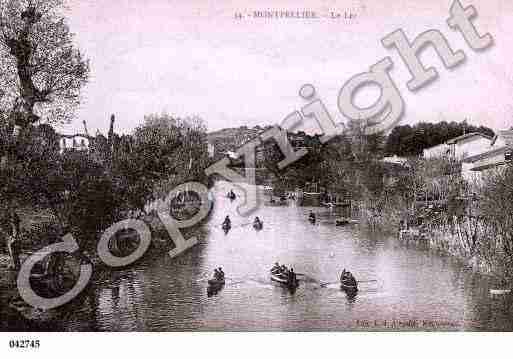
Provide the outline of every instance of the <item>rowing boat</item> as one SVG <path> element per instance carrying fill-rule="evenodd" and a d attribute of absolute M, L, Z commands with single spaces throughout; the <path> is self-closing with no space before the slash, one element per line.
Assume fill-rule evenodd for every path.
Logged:
<path fill-rule="evenodd" d="M 225 284 L 225 280 L 223 279 L 214 279 L 216 278 L 208 280 L 208 282 L 209 286 L 214 287 L 221 287 Z"/>
<path fill-rule="evenodd" d="M 256 230 L 261 230 L 263 227 L 263 223 L 261 222 L 257 222 L 253 224 L 253 228 Z"/>
<path fill-rule="evenodd" d="M 348 293 L 356 293 L 358 290 L 357 283 L 354 279 L 344 278 L 346 279 L 341 279 L 340 284 L 341 282 L 341 289 L 347 292 Z"/>
<path fill-rule="evenodd" d="M 281 273 L 275 273 L 271 272 L 270 276 L 272 281 L 274 281 L 286 286 L 290 289 L 294 289 L 298 287 L 300 282 L 296 279 L 295 283 L 289 283 L 288 276 L 287 274 Z"/>
<path fill-rule="evenodd" d="M 213 278 L 215 279 L 208 280 L 207 295 L 209 297 L 210 297 L 217 294 L 224 287 L 225 283 L 224 277 L 223 279 L 219 279 Z"/>
<path fill-rule="evenodd" d="M 349 220 L 348 220 L 345 218 L 340 218 L 336 220 L 336 226 L 342 226 L 350 224 Z"/>

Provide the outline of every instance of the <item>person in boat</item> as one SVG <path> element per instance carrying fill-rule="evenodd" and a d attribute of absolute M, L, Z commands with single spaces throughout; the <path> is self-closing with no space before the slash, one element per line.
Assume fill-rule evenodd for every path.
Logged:
<path fill-rule="evenodd" d="M 350 281 L 354 280 L 354 278 L 350 271 L 348 271 L 344 268 L 341 275 L 341 281 Z"/>
<path fill-rule="evenodd" d="M 227 215 L 225 218 L 225 219 L 222 225 L 224 226 L 222 227 L 231 227 L 231 220 L 229 216 Z"/>
<path fill-rule="evenodd" d="M 232 188 L 228 194 L 228 197 L 231 199 L 235 199 L 236 197 L 236 196 Z"/>
<path fill-rule="evenodd" d="M 344 268 L 341 274 L 340 279 L 342 281 L 346 279 L 347 273 L 346 269 Z"/>
<path fill-rule="evenodd" d="M 219 276 L 219 280 L 224 280 L 225 278 L 225 274 L 221 267 L 219 267 L 218 270 Z"/>
<path fill-rule="evenodd" d="M 219 280 L 220 278 L 220 274 L 217 268 L 215 269 L 214 270 L 214 278 L 215 280 Z"/>
<path fill-rule="evenodd" d="M 258 215 L 256 218 L 255 216 L 254 224 L 253 222 L 254 226 L 262 226 L 263 224 L 263 222 L 259 219 Z"/>
<path fill-rule="evenodd" d="M 281 268 L 278 262 L 276 262 L 272 268 L 271 271 L 271 273 L 276 274 L 280 272 L 281 272 Z"/>
<path fill-rule="evenodd" d="M 309 218 L 309 220 L 315 222 L 316 220 L 316 216 L 314 212 L 310 211 Z"/>
<path fill-rule="evenodd" d="M 285 265 L 281 265 L 279 274 L 284 274 L 284 275 L 288 274 L 289 270 L 288 269 Z"/>
<path fill-rule="evenodd" d="M 288 283 L 292 285 L 294 285 L 296 282 L 296 275 L 292 267 L 288 273 Z"/>
<path fill-rule="evenodd" d="M 341 281 L 345 282 L 350 285 L 356 286 L 357 283 L 356 280 L 350 271 L 347 271 L 344 269 L 341 276 Z"/>

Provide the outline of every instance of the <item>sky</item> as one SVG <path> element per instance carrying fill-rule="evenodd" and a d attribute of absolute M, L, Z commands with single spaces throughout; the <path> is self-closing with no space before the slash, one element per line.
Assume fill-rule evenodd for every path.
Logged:
<path fill-rule="evenodd" d="M 347 80 L 388 56 L 395 62 L 391 75 L 406 105 L 401 124 L 412 124 L 422 121 L 461 121 L 468 117 L 470 123 L 489 126 L 496 130 L 511 127 L 513 123 L 513 61 L 513 2 L 509 0 L 461 0 L 463 6 L 474 5 L 479 15 L 473 21 L 480 34 L 490 33 L 494 39 L 494 46 L 480 53 L 470 49 L 459 32 L 450 29 L 446 23 L 452 0 L 379 0 L 302 1 L 276 0 L 242 1 L 102 0 L 70 0 L 66 16 L 77 46 L 90 61 L 91 77 L 83 92 L 83 100 L 74 122 L 60 129 L 63 133 L 82 131 L 81 121 L 86 120 L 90 131 L 108 132 L 110 114 L 116 114 L 116 131 L 127 133 L 141 123 L 145 114 L 166 112 L 177 117 L 200 116 L 210 131 L 227 127 L 263 125 L 281 123 L 285 116 L 307 104 L 297 93 L 303 84 L 311 83 L 336 122 L 346 122 L 337 107 L 338 92 Z M 439 29 L 448 40 L 453 50 L 462 50 L 467 58 L 465 63 L 451 70 L 445 69 L 433 50 L 429 48 L 420 55 L 424 63 L 437 67 L 440 78 L 416 92 L 409 91 L 406 84 L 411 77 L 397 52 L 382 46 L 380 39 L 401 28 L 410 40 L 428 29 Z M 264 10 L 308 10 L 327 17 L 315 19 L 237 19 L 235 14 Z M 380 95 L 375 86 L 359 92 L 354 102 L 362 107 L 372 105 Z M 332 19 L 327 16 L 331 11 L 342 14 L 342 18 Z M 345 12 L 357 15 L 351 19 L 343 18 Z M 304 128 L 316 128 L 310 121 Z"/>

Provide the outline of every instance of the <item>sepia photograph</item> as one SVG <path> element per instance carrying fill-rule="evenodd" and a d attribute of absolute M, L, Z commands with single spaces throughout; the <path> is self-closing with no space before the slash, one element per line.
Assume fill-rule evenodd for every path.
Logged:
<path fill-rule="evenodd" d="M 47 0 L 0 0 L 0 328 L 3 351 L 37 353 L 45 347 L 44 332 L 91 332 L 106 340 L 110 334 L 130 343 L 129 333 L 160 333 L 162 340 L 178 340 L 183 333 L 206 334 L 231 342 L 278 332 L 286 343 L 307 342 L 322 333 L 387 335 L 513 332 L 513 68 L 513 2 L 506 0 L 313 0 L 309 1 Z"/>

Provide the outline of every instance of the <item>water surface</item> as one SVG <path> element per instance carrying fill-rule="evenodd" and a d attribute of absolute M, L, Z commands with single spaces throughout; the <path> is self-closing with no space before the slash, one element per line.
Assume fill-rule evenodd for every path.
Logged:
<path fill-rule="evenodd" d="M 215 208 L 206 229 L 207 233 L 196 247 L 174 259 L 166 255 L 159 258 L 145 258 L 131 268 L 103 273 L 71 308 L 61 308 L 58 319 L 41 324 L 11 320 L 9 329 L 43 328 L 51 330 L 154 331 L 188 331 L 291 330 L 298 331 L 333 330 L 512 330 L 512 307 L 510 301 L 490 298 L 488 280 L 473 273 L 449 257 L 443 257 L 414 243 L 407 244 L 386 236 L 364 234 L 355 227 L 336 227 L 326 209 L 289 206 L 263 206 L 256 213 L 264 222 L 264 228 L 257 233 L 249 223 L 255 218 L 241 218 L 236 213 L 237 201 L 232 202 L 224 196 L 230 187 L 225 183 L 217 187 Z M 307 274 L 294 294 L 269 279 L 268 270 L 276 261 L 293 267 L 296 272 Z M 335 283 L 343 268 L 349 269 L 361 283 L 357 296 L 349 299 L 336 283 L 321 287 L 317 281 Z M 207 296 L 207 282 L 214 268 L 223 266 L 228 278 L 226 286 L 215 296 Z M 227 235 L 219 227 L 226 214 L 231 215 L 233 228 Z M 306 220 L 311 208 L 320 214 L 320 221 L 314 226 Z"/>

